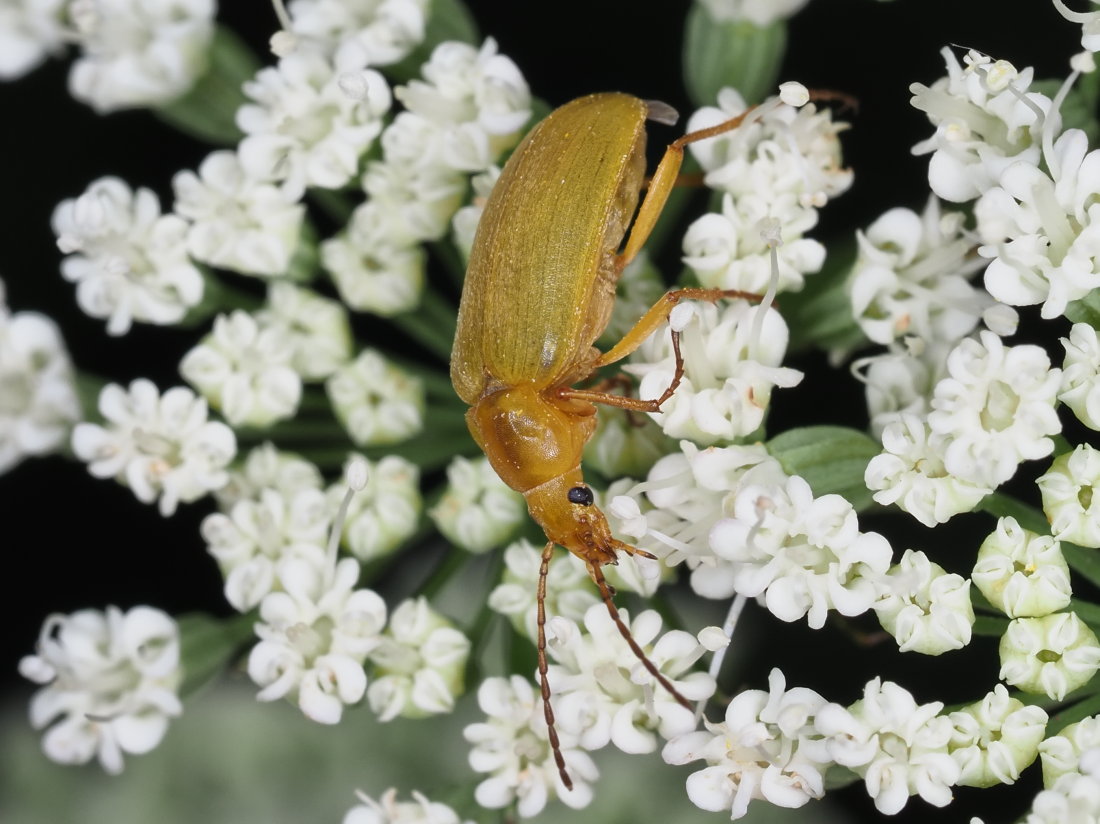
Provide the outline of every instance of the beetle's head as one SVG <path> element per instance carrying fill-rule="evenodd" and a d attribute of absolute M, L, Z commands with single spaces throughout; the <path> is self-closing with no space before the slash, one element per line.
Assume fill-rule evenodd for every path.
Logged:
<path fill-rule="evenodd" d="M 605 515 L 594 502 L 592 490 L 582 481 L 580 469 L 556 477 L 525 495 L 531 515 L 542 528 L 549 539 L 591 564 L 601 565 L 617 563 L 617 550 L 633 550 L 613 536 Z"/>

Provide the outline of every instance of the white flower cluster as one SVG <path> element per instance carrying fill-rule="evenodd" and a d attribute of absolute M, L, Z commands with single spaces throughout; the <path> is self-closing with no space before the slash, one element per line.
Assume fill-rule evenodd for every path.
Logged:
<path fill-rule="evenodd" d="M 368 66 L 386 66 L 398 62 L 423 40 L 429 7 L 428 0 L 317 0 L 294 0 L 289 4 L 290 32 L 305 48 L 319 50 L 331 59 L 340 71 L 349 71 Z"/>
<path fill-rule="evenodd" d="M 792 17 L 805 6 L 808 0 L 697 0 L 705 8 L 716 22 L 731 21 L 747 21 L 759 27 L 764 27 L 774 22 Z"/>
<path fill-rule="evenodd" d="M 192 502 L 224 485 L 228 479 L 226 468 L 237 452 L 236 438 L 232 430 L 223 423 L 207 420 L 207 404 L 186 387 L 173 387 L 161 395 L 153 383 L 145 379 L 137 379 L 126 389 L 116 384 L 107 384 L 100 393 L 98 406 L 105 425 L 88 422 L 78 423 L 73 430 L 71 445 L 77 457 L 88 463 L 89 473 L 98 478 L 114 478 L 130 488 L 138 499 L 146 504 L 158 501 L 158 509 L 164 517 L 173 514 L 181 502 Z"/>
<path fill-rule="evenodd" d="M 119 178 L 105 177 L 93 182 L 79 198 L 62 201 L 51 218 L 59 249 L 67 255 L 61 266 L 63 277 L 77 284 L 77 303 L 91 317 L 107 319 L 107 333 L 114 335 L 126 334 L 134 320 L 163 325 L 178 323 L 203 298 L 204 284 L 202 275 L 187 256 L 187 222 L 176 215 L 162 215 L 155 193 L 147 189 L 133 190 Z"/>
<path fill-rule="evenodd" d="M 641 663 L 620 634 L 603 603 L 591 605 L 584 616 L 584 630 L 572 620 L 558 616 L 548 622 L 549 681 L 553 685 L 556 726 L 564 759 L 574 786 L 568 791 L 562 782 L 549 745 L 542 704 L 532 684 L 515 675 L 510 680 L 487 678 L 478 692 L 479 704 L 488 719 L 465 728 L 466 739 L 474 745 L 469 758 L 474 771 L 491 774 L 477 787 L 476 799 L 483 807 L 501 808 L 515 801 L 521 817 L 537 815 L 549 799 L 556 796 L 573 808 L 587 807 L 592 795 L 589 783 L 599 776 L 589 753 L 610 744 L 627 753 L 649 753 L 657 749 L 657 734 L 666 740 L 695 729 L 694 713 L 677 702 Z M 694 636 L 679 629 L 661 633 L 662 620 L 650 609 L 633 620 L 622 610 L 620 616 L 652 663 L 688 700 L 701 701 L 712 696 L 716 684 L 711 676 L 690 669 L 708 649 Z"/>
<path fill-rule="evenodd" d="M 1013 782 L 1037 756 L 1047 717 L 1045 711 L 1010 698 L 1002 685 L 976 704 L 943 716 L 941 702 L 919 705 L 903 687 L 876 678 L 865 686 L 862 699 L 847 707 L 828 702 L 811 688 L 787 688 L 782 671 L 772 670 L 768 691 L 748 690 L 739 693 L 727 706 L 724 720 L 670 740 L 662 754 L 666 762 L 676 765 L 704 759 L 708 765 L 687 778 L 687 796 L 701 809 L 730 812 L 732 820 L 744 816 L 752 799 L 764 799 L 777 806 L 796 808 L 825 795 L 825 771 L 837 764 L 860 775 L 879 812 L 896 815 L 913 794 L 940 808 L 950 803 L 952 785 L 982 786 Z"/>
<path fill-rule="evenodd" d="M 804 479 L 787 475 L 762 446 L 712 447 L 703 451 L 684 441 L 680 452 L 662 458 L 632 493 L 644 492 L 653 508 L 643 513 L 637 503 L 616 499 L 611 511 L 613 527 L 672 566 L 684 561 L 692 571 L 691 586 L 696 593 L 707 598 L 728 598 L 735 594 L 759 598 L 769 611 L 787 622 L 807 617 L 810 627 L 821 628 L 830 608 L 850 617 L 868 611 L 880 595 L 891 558 L 891 547 L 880 534 L 860 531 L 854 508 L 838 494 L 815 497 Z"/>
<path fill-rule="evenodd" d="M 792 387 L 801 381 L 803 373 L 783 366 L 789 335 L 787 325 L 778 311 L 765 305 L 755 306 L 742 299 L 717 305 L 695 303 L 676 308 L 672 321 L 681 333 L 681 350 L 684 356 L 684 374 L 675 394 L 664 403 L 662 411 L 651 415 L 669 438 L 687 438 L 702 445 L 733 441 L 757 431 L 763 422 L 774 387 Z M 644 398 L 658 398 L 670 384 L 676 371 L 670 333 L 651 336 L 624 370 L 641 377 L 637 395 Z"/>
<path fill-rule="evenodd" d="M 60 54 L 68 43 L 78 46 L 80 53 L 70 69 L 69 88 L 74 97 L 103 113 L 121 109 L 167 104 L 188 91 L 207 67 L 207 50 L 214 35 L 215 0 L 164 0 L 155 4 L 133 0 L 13 0 L 0 6 L 0 79 L 12 79 L 27 73 L 49 56 Z"/>
<path fill-rule="evenodd" d="M 841 167 L 839 135 L 845 124 L 834 123 L 828 110 L 817 111 L 813 104 L 796 108 L 773 99 L 763 104 L 736 130 L 689 146 L 705 173 L 706 185 L 724 193 L 721 213 L 707 214 L 690 225 L 684 239 L 684 260 L 702 285 L 764 294 L 772 277 L 771 250 L 767 235 L 759 230 L 762 221 L 775 223 L 785 242 L 778 249 L 779 291 L 801 289 L 805 275 L 819 271 L 826 251 L 821 244 L 804 236 L 817 222 L 817 210 L 850 186 L 853 174 Z M 736 90 L 724 89 L 719 93 L 718 106 L 701 109 L 688 120 L 689 132 L 712 126 L 744 112 L 747 106 Z"/>
<path fill-rule="evenodd" d="M 116 775 L 123 769 L 123 753 L 142 754 L 154 749 L 166 733 L 170 718 L 183 713 L 177 690 L 181 678 L 179 631 L 171 617 L 157 609 L 141 605 L 125 612 L 111 605 L 106 611 L 82 610 L 70 615 L 53 614 L 44 622 L 34 654 L 21 659 L 18 670 L 25 677 L 42 686 L 30 703 L 31 724 L 38 729 L 49 727 L 42 740 L 43 750 L 51 760 L 68 764 L 84 764 L 96 756 L 105 770 Z"/>
<path fill-rule="evenodd" d="M 381 721 L 389 721 L 400 715 L 411 718 L 421 718 L 452 711 L 455 699 L 463 690 L 465 668 L 471 642 L 443 616 L 431 608 L 426 598 L 421 597 L 403 602 L 392 613 L 388 627 L 369 655 L 375 667 L 374 678 L 366 695 L 370 705 Z"/>
<path fill-rule="evenodd" d="M 499 477 L 485 458 L 469 460 L 460 456 L 453 459 L 447 469 L 448 486 L 442 497 L 428 513 L 438 529 L 449 541 L 470 552 L 483 553 L 504 544 L 518 528 L 528 513 L 522 496 L 508 487 Z"/>
<path fill-rule="evenodd" d="M 423 284 L 424 257 L 419 244 L 443 237 L 468 188 L 468 176 L 486 172 L 505 150 L 514 145 L 530 115 L 530 94 L 521 74 L 511 59 L 497 53 L 496 43 L 489 38 L 480 50 L 460 42 L 447 42 L 438 46 L 421 69 L 424 80 L 414 80 L 394 93 L 405 106 L 381 136 L 382 159 L 369 162 L 361 182 L 368 199 L 354 211 L 346 232 L 321 244 L 322 259 L 347 305 L 355 309 L 389 315 L 410 309 L 417 304 Z"/>
<path fill-rule="evenodd" d="M 73 366 L 60 331 L 50 318 L 35 312 L 11 313 L 5 301 L 3 282 L 0 280 L 0 475 L 8 471 L 28 456 L 43 455 L 59 449 L 68 439 L 71 428 L 83 416 L 77 395 Z"/>

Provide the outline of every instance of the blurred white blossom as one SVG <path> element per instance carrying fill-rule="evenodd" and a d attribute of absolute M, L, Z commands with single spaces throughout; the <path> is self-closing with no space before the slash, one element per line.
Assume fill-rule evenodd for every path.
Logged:
<path fill-rule="evenodd" d="M 1090 628 L 1073 611 L 1032 618 L 1017 618 L 1011 621 L 1001 639 L 999 647 L 1001 663 L 999 677 L 1007 683 L 1027 692 L 1043 694 L 1060 701 L 1070 692 L 1088 682 L 1100 667 L 1100 642 Z"/>
<path fill-rule="evenodd" d="M 78 423 L 72 433 L 72 449 L 78 458 L 88 463 L 89 472 L 97 478 L 114 478 L 130 488 L 138 499 L 146 504 L 158 501 L 159 512 L 165 516 L 173 514 L 180 502 L 191 502 L 224 485 L 228 479 L 226 467 L 236 454 L 237 446 L 234 432 L 223 423 L 207 420 L 207 403 L 185 387 L 172 387 L 161 396 L 153 382 L 138 378 L 126 389 L 116 384 L 107 384 L 99 395 L 98 408 L 106 426 L 88 422 Z"/>
<path fill-rule="evenodd" d="M 52 223 L 59 249 L 68 256 L 61 263 L 63 277 L 77 284 L 77 303 L 91 317 L 107 319 L 107 333 L 114 335 L 126 334 L 134 320 L 162 325 L 176 324 L 203 298 L 204 278 L 186 255 L 187 222 L 175 215 L 162 215 L 156 195 L 147 189 L 132 190 L 123 180 L 108 176 L 94 181 L 80 197 L 63 201 L 53 212 Z"/>
<path fill-rule="evenodd" d="M 174 620 L 162 611 L 142 605 L 125 612 L 111 605 L 104 611 L 86 609 L 68 615 L 52 614 L 43 625 L 34 654 L 21 659 L 18 670 L 25 677 L 42 686 L 31 699 L 30 718 L 35 729 L 48 728 L 41 744 L 49 759 L 66 764 L 83 764 L 95 756 L 106 771 L 115 775 L 123 770 L 123 753 L 144 754 L 157 747 L 166 732 L 170 718 L 183 713 L 176 690 L 181 680 L 179 630 Z"/>
<path fill-rule="evenodd" d="M 299 240 L 306 208 L 285 190 L 246 174 L 235 152 L 221 150 L 210 153 L 200 165 L 197 174 L 189 170 L 179 171 L 172 180 L 175 197 L 174 211 L 191 222 L 187 231 L 187 249 L 194 258 L 207 264 L 241 273 L 262 276 L 276 276 L 286 273 Z"/>
<path fill-rule="evenodd" d="M 808 0 L 698 0 L 716 22 L 733 21 L 748 21 L 759 27 L 765 27 L 772 23 L 792 17 L 805 6 Z"/>
<path fill-rule="evenodd" d="M 399 61 L 423 40 L 429 3 L 424 0 L 296 0 L 289 4 L 292 33 L 311 47 L 319 48 L 334 61 L 335 65 L 342 71 L 358 69 L 367 66 L 386 66 Z"/>
<path fill-rule="evenodd" d="M 452 542 L 470 552 L 482 553 L 504 544 L 516 530 L 526 515 L 526 507 L 522 495 L 508 488 L 484 458 L 469 460 L 460 456 L 453 459 L 447 469 L 448 486 L 443 496 L 429 514 L 440 532 Z"/>
<path fill-rule="evenodd" d="M 68 0 L 4 0 L 0 5 L 0 80 L 8 81 L 16 79 L 33 70 L 48 57 L 60 55 L 64 51 L 65 37 L 63 10 Z"/>
<path fill-rule="evenodd" d="M 1071 409 L 1080 421 L 1093 430 L 1100 430 L 1100 341 L 1096 329 L 1085 323 L 1075 323 L 1070 331 L 1069 337 L 1060 339 L 1067 353 L 1062 368 L 1062 384 L 1058 399 Z"/>
<path fill-rule="evenodd" d="M 471 641 L 447 619 L 432 608 L 425 597 L 405 600 L 393 610 L 388 626 L 370 654 L 370 659 L 375 667 L 374 676 L 367 693 L 368 702 L 381 721 L 390 721 L 399 715 L 410 718 L 420 718 L 453 711 L 455 699 L 464 691 L 464 673 Z"/>
<path fill-rule="evenodd" d="M 72 426 L 83 416 L 76 390 L 74 369 L 59 328 L 49 317 L 35 312 L 10 313 L 3 302 L 3 288 L 0 282 L 0 474 L 8 471 L 28 456 L 42 455 L 58 450 L 67 442 Z"/>
<path fill-rule="evenodd" d="M 1011 618 L 1041 616 L 1063 609 L 1069 605 L 1072 592 L 1069 570 L 1058 541 L 1050 535 L 1038 535 L 1021 527 L 1014 517 L 1001 517 L 996 528 L 986 539 L 979 549 L 972 576 L 973 582 L 991 604 Z"/>
<path fill-rule="evenodd" d="M 297 412 L 302 390 L 301 375 L 291 366 L 295 351 L 294 342 L 279 325 L 242 310 L 235 310 L 230 314 L 220 314 L 215 318 L 212 331 L 184 356 L 180 364 L 180 374 L 194 386 L 234 425 L 266 427 L 278 420 L 291 417 Z"/>
<path fill-rule="evenodd" d="M 949 573 L 922 553 L 907 548 L 900 561 L 884 575 L 882 594 L 874 607 L 881 625 L 897 640 L 900 652 L 914 651 L 929 655 L 937 655 L 963 647 L 970 643 L 975 616 L 970 597 L 970 582 L 956 574 Z"/>
<path fill-rule="evenodd" d="M 347 811 L 341 824 L 460 824 L 460 817 L 452 808 L 439 802 L 434 802 L 415 790 L 411 793 L 413 801 L 398 802 L 396 789 L 390 788 L 377 801 L 361 792 L 356 792 L 361 803 Z M 474 824 L 471 820 L 461 824 Z"/>
<path fill-rule="evenodd" d="M 424 424 L 425 404 L 425 391 L 422 381 L 414 375 L 396 366 L 375 349 L 363 349 L 355 359 L 337 369 L 326 381 L 326 389 L 336 414 L 355 444 L 360 446 L 393 444 L 408 439 L 422 430 Z"/>
<path fill-rule="evenodd" d="M 81 53 L 72 66 L 69 77 L 69 88 L 74 97 L 90 105 L 101 113 L 127 108 L 165 105 L 188 91 L 207 66 L 208 52 L 214 32 L 215 0 L 161 0 L 155 3 L 144 0 L 74 0 L 70 5 L 69 18 L 76 31 Z"/>
<path fill-rule="evenodd" d="M 351 359 L 353 340 L 346 308 L 339 302 L 287 281 L 276 281 L 269 284 L 267 304 L 255 314 L 259 326 L 277 330 L 280 337 L 289 342 L 292 349 L 290 365 L 301 377 L 303 381 L 318 381 L 326 378 Z"/>
<path fill-rule="evenodd" d="M 415 464 L 397 455 L 388 455 L 375 462 L 371 462 L 360 456 L 368 468 L 368 483 L 352 497 L 349 503 L 342 532 L 343 543 L 351 554 L 364 562 L 387 556 L 397 550 L 417 530 L 422 506 L 422 498 L 419 487 L 420 473 Z M 330 506 L 337 505 L 345 493 L 346 485 L 338 482 L 328 490 Z"/>
<path fill-rule="evenodd" d="M 1019 778 L 1022 770 L 1034 761 L 1045 733 L 1048 716 L 1042 708 L 1024 703 L 1010 696 L 1004 684 L 998 684 L 982 699 L 948 715 L 953 728 L 949 751 L 962 770 L 957 784 L 964 786 L 988 787 L 998 783 L 1012 784 Z"/>

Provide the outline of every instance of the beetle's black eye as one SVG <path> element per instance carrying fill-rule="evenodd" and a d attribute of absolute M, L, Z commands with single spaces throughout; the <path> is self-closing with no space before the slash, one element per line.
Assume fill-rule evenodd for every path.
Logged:
<path fill-rule="evenodd" d="M 568 500 L 572 503 L 587 506 L 591 505 L 594 500 L 593 493 L 588 487 L 582 486 L 577 486 L 570 489 L 568 493 Z"/>

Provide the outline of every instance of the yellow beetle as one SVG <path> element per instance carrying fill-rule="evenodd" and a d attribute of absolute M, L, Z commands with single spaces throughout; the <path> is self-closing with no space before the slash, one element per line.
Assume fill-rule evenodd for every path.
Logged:
<path fill-rule="evenodd" d="M 689 288 L 670 291 L 613 347 L 604 354 L 592 346 L 610 320 L 618 278 L 649 236 L 676 180 L 685 145 L 734 129 L 746 115 L 681 137 L 669 146 L 650 182 L 639 213 L 634 217 L 645 173 L 645 120 L 674 121 L 671 108 L 617 92 L 581 97 L 553 111 L 530 132 L 513 153 L 489 197 L 475 235 L 462 296 L 450 369 L 455 392 L 471 407 L 465 416 L 471 433 L 502 480 L 525 496 L 530 513 L 547 535 L 538 582 L 538 667 L 550 741 L 563 784 L 571 788 L 554 725 L 545 652 L 545 586 L 554 545 L 561 545 L 584 560 L 620 632 L 647 670 L 686 707 L 692 708 L 645 655 L 618 614 L 601 566 L 616 563 L 618 551 L 654 557 L 614 538 L 582 477 L 581 452 L 595 430 L 597 403 L 654 413 L 674 392 L 683 371 L 676 332 L 672 333 L 677 366 L 673 382 L 659 399 L 639 400 L 592 389 L 572 388 L 602 367 L 628 356 L 666 319 L 673 306 L 684 297 L 714 301 L 724 296 L 759 297 L 728 290 Z M 625 246 L 621 243 L 634 218 Z"/>

